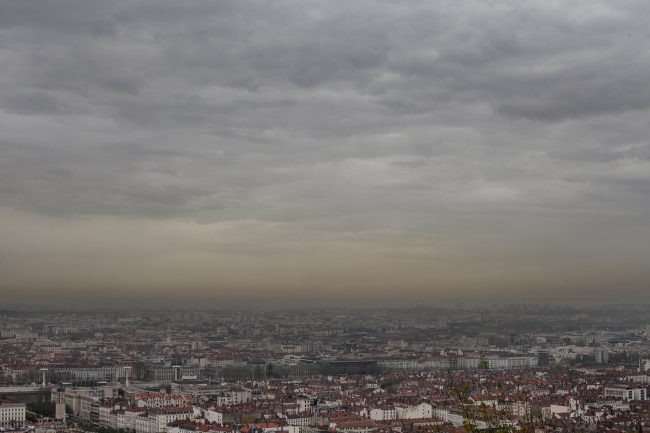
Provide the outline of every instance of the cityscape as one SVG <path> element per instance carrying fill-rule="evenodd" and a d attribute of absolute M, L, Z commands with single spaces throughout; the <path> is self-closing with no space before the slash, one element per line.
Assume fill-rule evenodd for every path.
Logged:
<path fill-rule="evenodd" d="M 209 310 L 127 311 L 106 312 L 6 311 L 0 312 L 0 427 L 7 430 L 161 433 L 217 432 L 362 433 L 406 432 L 413 433 L 475 431 L 588 432 L 640 431 L 650 426 L 650 317 L 647 306 L 578 307 L 523 304 L 468 308 L 462 305 L 447 309 L 429 307 L 366 309 Z"/>
<path fill-rule="evenodd" d="M 0 433 L 650 433 L 650 0 L 0 0 Z"/>

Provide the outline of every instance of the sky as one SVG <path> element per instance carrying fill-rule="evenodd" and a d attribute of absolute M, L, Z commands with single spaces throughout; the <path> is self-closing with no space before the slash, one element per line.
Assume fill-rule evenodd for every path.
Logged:
<path fill-rule="evenodd" d="M 207 306 L 234 299 L 250 303 L 319 302 L 359 304 L 437 302 L 596 302 L 650 301 L 650 3 L 646 0 L 439 0 L 414 1 L 82 0 L 0 0 L 0 304 L 109 303 L 113 300 L 192 302 Z"/>

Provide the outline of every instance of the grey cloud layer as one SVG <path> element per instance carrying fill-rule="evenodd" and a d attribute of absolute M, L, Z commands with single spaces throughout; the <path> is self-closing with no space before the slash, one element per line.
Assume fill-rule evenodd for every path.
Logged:
<path fill-rule="evenodd" d="M 650 259 L 642 246 L 650 237 L 650 149 L 648 143 L 650 111 L 650 4 L 646 1 L 410 1 L 390 2 L 272 1 L 0 1 L 0 205 L 50 218 L 125 218 L 161 221 L 179 219 L 207 224 L 244 221 L 287 225 L 285 240 L 296 236 L 294 246 L 313 235 L 357 243 L 395 257 L 414 257 L 424 247 L 424 256 L 440 258 L 439 249 L 448 249 L 459 269 L 500 248 L 503 263 L 525 260 L 545 266 L 556 249 L 592 257 L 595 264 L 613 259 L 602 250 L 629 247 L 638 262 Z M 647 274 L 636 268 L 626 285 L 638 288 Z M 539 232 L 549 233 L 547 245 L 540 241 Z M 612 235 L 624 227 L 626 235 L 619 239 Z"/>

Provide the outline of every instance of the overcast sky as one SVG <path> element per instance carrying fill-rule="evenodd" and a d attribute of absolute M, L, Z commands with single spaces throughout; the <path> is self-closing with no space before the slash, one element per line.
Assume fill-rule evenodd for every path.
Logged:
<path fill-rule="evenodd" d="M 86 294 L 87 299 L 151 295 L 218 300 L 226 298 L 420 302 L 467 301 L 650 301 L 650 4 L 647 0 L 249 1 L 0 0 L 0 292 L 5 302 L 43 302 Z"/>

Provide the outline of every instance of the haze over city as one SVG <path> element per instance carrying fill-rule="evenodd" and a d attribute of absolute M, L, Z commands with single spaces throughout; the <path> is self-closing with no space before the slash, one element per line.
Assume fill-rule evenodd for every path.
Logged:
<path fill-rule="evenodd" d="M 650 302 L 650 150 L 648 139 L 650 112 L 650 3 L 644 0 L 520 1 L 86 1 L 0 1 L 0 305 L 98 307 L 148 299 L 161 305 L 215 305 L 230 303 L 266 305 L 387 305 L 520 302 L 591 304 Z"/>
<path fill-rule="evenodd" d="M 650 0 L 0 0 L 0 433 L 645 433 L 650 427 Z"/>

